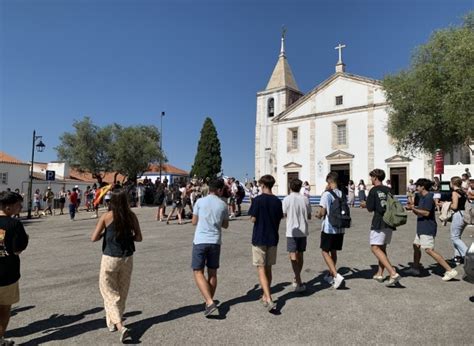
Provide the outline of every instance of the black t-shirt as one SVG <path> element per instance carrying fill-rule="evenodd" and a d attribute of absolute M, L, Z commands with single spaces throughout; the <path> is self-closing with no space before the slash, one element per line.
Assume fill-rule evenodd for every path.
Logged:
<path fill-rule="evenodd" d="M 467 196 L 466 193 L 462 190 L 459 189 L 452 192 L 458 194 L 458 205 L 456 210 L 454 210 L 455 212 L 460 211 L 464 211 L 465 209 L 465 205 L 467 200 Z"/>
<path fill-rule="evenodd" d="M 371 230 L 393 229 L 394 231 L 395 228 L 388 226 L 383 220 L 383 216 L 386 210 L 387 196 L 390 192 L 390 189 L 386 186 L 381 185 L 375 186 L 369 191 L 369 193 L 366 204 L 367 210 L 374 213 L 372 220 L 371 226 Z"/>
<path fill-rule="evenodd" d="M 28 246 L 28 237 L 21 222 L 8 216 L 0 216 L 0 286 L 8 286 L 18 281 L 20 277 L 20 259 L 18 255 L 14 253 L 22 251 Z"/>
<path fill-rule="evenodd" d="M 132 255 L 135 251 L 134 239 L 132 232 L 127 232 L 123 239 L 118 239 L 117 240 L 113 221 L 111 224 L 106 227 L 103 239 L 103 244 L 102 246 L 103 254 L 113 257 L 128 257 Z"/>
<path fill-rule="evenodd" d="M 266 194 L 262 194 L 253 199 L 251 206 L 247 214 L 256 218 L 253 228 L 252 245 L 257 246 L 277 246 L 279 240 L 279 236 L 278 232 L 281 219 L 283 218 L 282 203 L 279 198 L 273 195 Z"/>
<path fill-rule="evenodd" d="M 430 212 L 429 216 L 425 217 L 420 215 L 417 216 L 417 235 L 427 235 L 436 236 L 437 230 L 437 225 L 435 217 L 435 204 L 433 198 L 433 193 L 430 192 L 424 196 L 420 195 L 418 207 L 419 208 Z"/>

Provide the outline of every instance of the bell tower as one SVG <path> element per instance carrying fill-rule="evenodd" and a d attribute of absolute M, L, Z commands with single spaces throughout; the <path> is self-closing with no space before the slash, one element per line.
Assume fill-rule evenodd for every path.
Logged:
<path fill-rule="evenodd" d="M 276 125 L 273 119 L 286 109 L 290 105 L 300 98 L 303 94 L 299 89 L 296 83 L 291 69 L 286 56 L 285 47 L 286 28 L 283 28 L 281 38 L 281 47 L 279 57 L 265 90 L 257 92 L 256 128 L 255 147 L 255 178 L 258 180 L 262 175 L 269 174 L 276 175 L 277 165 L 277 140 Z"/>

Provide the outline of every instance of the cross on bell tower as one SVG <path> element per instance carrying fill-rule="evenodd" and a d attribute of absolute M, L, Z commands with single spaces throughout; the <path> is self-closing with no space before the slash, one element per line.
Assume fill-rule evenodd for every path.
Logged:
<path fill-rule="evenodd" d="M 346 45 L 344 44 L 339 44 L 339 45 L 334 48 L 334 49 L 339 51 L 339 57 L 338 61 L 336 65 L 336 73 L 340 72 L 341 73 L 345 72 L 345 65 L 342 60 L 342 49 L 346 47 Z"/>

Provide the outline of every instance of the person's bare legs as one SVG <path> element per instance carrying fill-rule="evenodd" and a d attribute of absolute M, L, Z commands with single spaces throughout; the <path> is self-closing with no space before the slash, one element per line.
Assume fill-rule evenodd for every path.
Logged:
<path fill-rule="evenodd" d="M 0 305 L 0 337 L 4 337 L 9 321 L 10 317 L 11 309 L 11 305 Z"/>
<path fill-rule="evenodd" d="M 290 252 L 289 254 L 290 260 L 295 276 L 295 282 L 299 287 L 302 283 L 301 277 L 301 273 L 303 265 L 303 253 L 301 252 Z"/>
<path fill-rule="evenodd" d="M 322 249 L 322 254 L 323 258 L 327 265 L 331 276 L 336 278 L 337 274 L 336 266 L 337 258 L 337 253 L 335 250 L 331 250 L 331 252 L 323 250 Z"/>
<path fill-rule="evenodd" d="M 168 215 L 166 223 L 169 224 L 169 221 L 173 214 L 176 209 L 176 207 L 173 207 L 169 215 Z"/>
<path fill-rule="evenodd" d="M 371 249 L 373 253 L 376 257 L 380 263 L 389 273 L 391 277 L 393 277 L 397 274 L 394 268 L 391 264 L 386 254 L 382 249 L 382 247 L 386 245 L 372 245 L 371 244 Z"/>
<path fill-rule="evenodd" d="M 177 211 L 178 223 L 181 224 L 182 222 L 182 213 L 183 209 L 182 208 L 178 208 Z"/>
<path fill-rule="evenodd" d="M 376 276 L 383 276 L 383 273 L 385 269 L 385 266 L 379 259 L 378 263 L 378 267 L 377 271 Z M 381 251 L 385 254 L 386 257 L 386 244 L 380 246 Z"/>
<path fill-rule="evenodd" d="M 443 257 L 439 254 L 433 249 L 429 248 L 425 249 L 425 251 L 428 255 L 429 255 L 437 262 L 447 271 L 451 271 L 452 269 Z"/>
<path fill-rule="evenodd" d="M 207 306 L 209 306 L 213 304 L 213 294 L 212 289 L 215 293 L 215 286 L 213 289 L 209 282 L 206 278 L 204 274 L 204 269 L 199 269 L 201 270 L 193 270 L 194 277 L 196 284 L 198 287 L 204 299 Z M 217 285 L 216 269 L 215 271 L 214 269 L 215 283 Z"/>
<path fill-rule="evenodd" d="M 421 253 L 420 246 L 415 244 L 413 244 L 414 253 L 413 260 L 413 267 L 417 269 L 421 268 L 420 267 L 420 263 L 422 254 Z"/>
<path fill-rule="evenodd" d="M 260 266 L 260 264 L 257 268 L 258 272 L 259 280 L 263 293 L 262 300 L 266 302 L 272 302 L 270 288 L 272 277 L 271 270 L 271 266 Z"/>
<path fill-rule="evenodd" d="M 211 296 L 212 300 L 214 298 L 217 286 L 217 270 L 208 268 L 207 273 L 208 273 L 208 277 L 207 279 L 210 289 Z"/>

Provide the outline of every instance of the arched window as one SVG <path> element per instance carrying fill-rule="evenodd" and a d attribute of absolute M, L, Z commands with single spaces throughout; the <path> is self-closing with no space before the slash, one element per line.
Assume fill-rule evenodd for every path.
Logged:
<path fill-rule="evenodd" d="M 272 98 L 271 97 L 268 101 L 268 107 L 267 111 L 268 117 L 273 117 L 274 115 L 274 99 Z"/>

